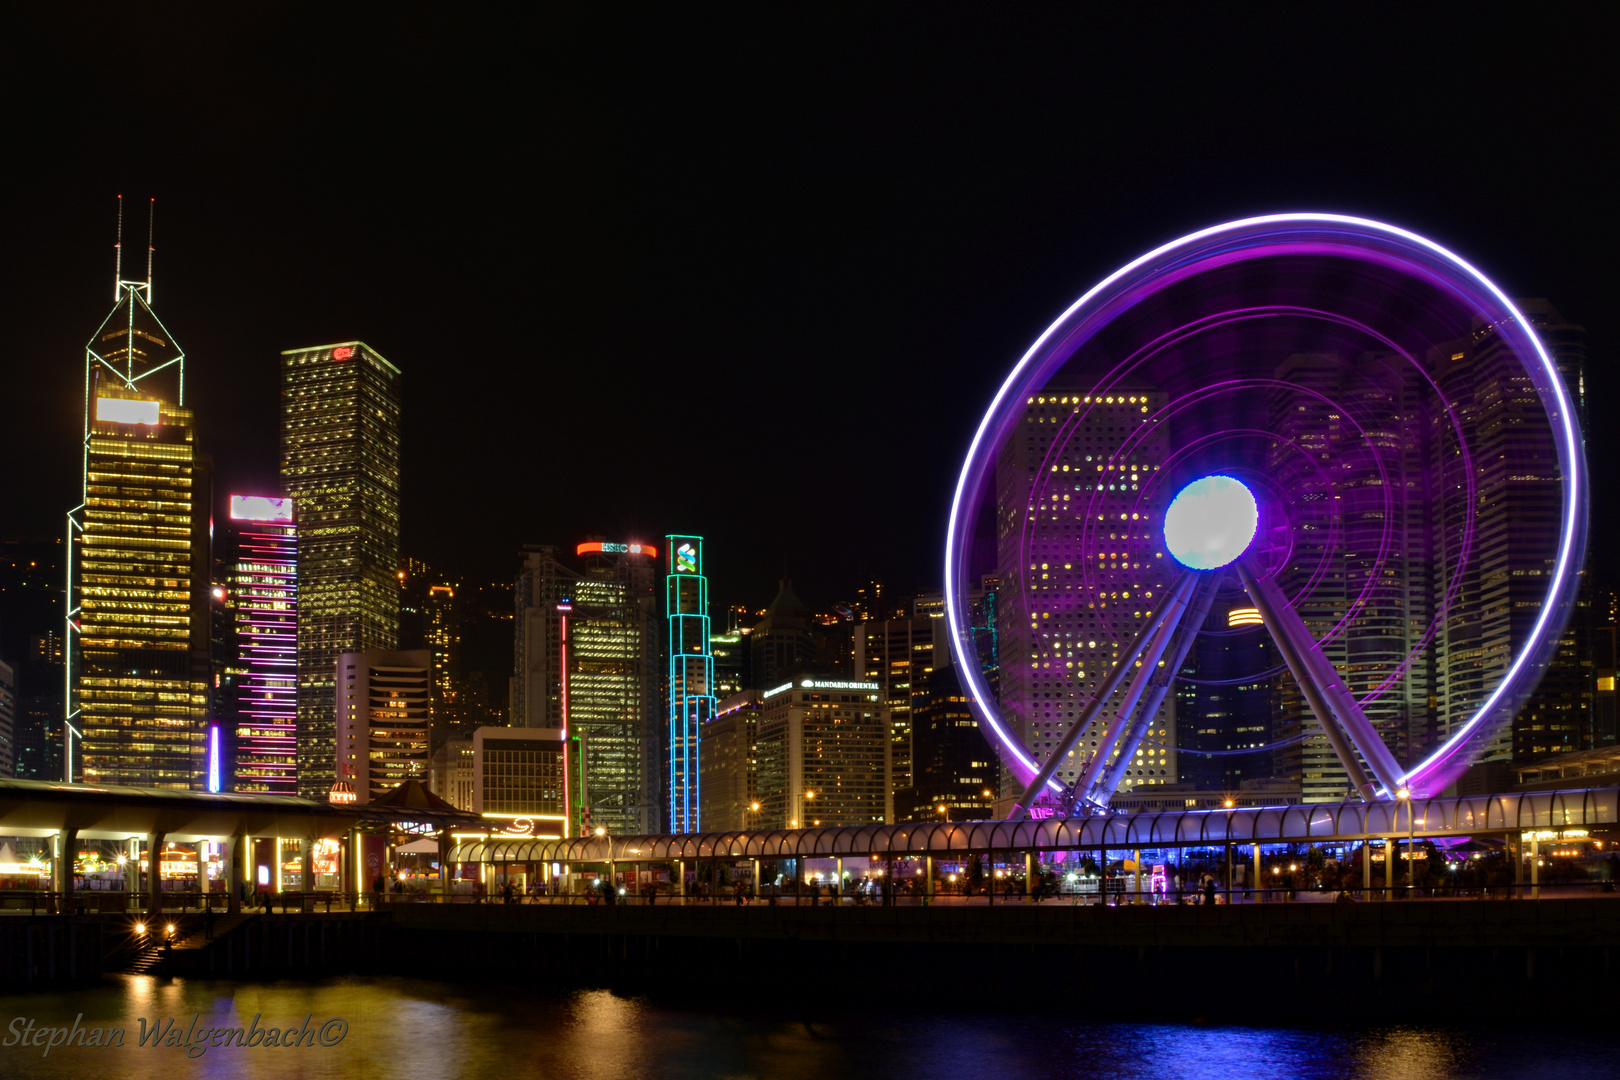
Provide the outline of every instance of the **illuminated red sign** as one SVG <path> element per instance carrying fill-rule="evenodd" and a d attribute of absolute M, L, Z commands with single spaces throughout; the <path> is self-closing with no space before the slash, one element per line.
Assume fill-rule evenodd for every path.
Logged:
<path fill-rule="evenodd" d="M 620 543 L 586 542 L 576 546 L 576 555 L 584 555 L 589 553 L 622 554 L 640 555 L 657 558 L 656 548 L 652 545 L 637 543 Z"/>
<path fill-rule="evenodd" d="M 333 358 L 340 361 L 352 358 L 354 351 L 353 347 L 345 346 L 340 346 L 333 349 Z"/>

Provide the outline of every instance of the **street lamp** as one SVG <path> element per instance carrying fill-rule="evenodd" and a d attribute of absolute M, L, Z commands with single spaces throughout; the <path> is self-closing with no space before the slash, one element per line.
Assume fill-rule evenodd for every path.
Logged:
<path fill-rule="evenodd" d="M 806 817 L 806 812 L 808 802 L 814 799 L 816 794 L 813 790 L 807 790 L 800 796 L 799 817 L 794 819 L 791 823 L 792 827 L 799 827 L 800 823 L 800 819 Z"/>

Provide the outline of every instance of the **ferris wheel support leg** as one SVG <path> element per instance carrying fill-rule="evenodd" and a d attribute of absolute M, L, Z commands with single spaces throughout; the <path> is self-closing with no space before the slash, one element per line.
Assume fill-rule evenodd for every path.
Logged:
<path fill-rule="evenodd" d="M 1303 663 L 1311 673 L 1328 707 L 1385 792 L 1386 799 L 1403 787 L 1403 770 L 1357 702 L 1342 677 L 1334 668 L 1274 582 L 1267 580 L 1255 583 L 1261 591 L 1268 592 L 1272 607 L 1277 610 L 1284 627 L 1293 637 Z"/>
<path fill-rule="evenodd" d="M 1177 580 L 1165 601 L 1151 617 L 1105 678 L 1078 719 L 1071 725 L 1063 740 L 1048 757 L 1008 816 L 1008 820 L 1017 821 L 1027 816 L 1028 811 L 1084 732 L 1097 716 L 1133 668 L 1135 660 L 1157 640 L 1161 653 L 1170 631 L 1160 632 L 1168 625 L 1171 631 L 1186 607 L 1188 596 L 1199 572 L 1188 570 Z"/>
<path fill-rule="evenodd" d="M 1153 720 L 1209 615 L 1219 584 L 1219 571 L 1204 573 L 1205 580 L 1200 583 L 1187 618 L 1181 620 L 1181 631 L 1167 664 L 1154 675 L 1151 692 L 1129 728 L 1129 734 L 1117 759 L 1101 781 L 1086 794 L 1087 800 L 1100 807 L 1107 806 L 1125 776 L 1136 751 L 1151 728 Z"/>
<path fill-rule="evenodd" d="M 1259 584 L 1241 559 L 1233 565 L 1267 629 L 1353 786 L 1365 801 L 1373 801 L 1376 796 L 1375 783 L 1368 778 L 1346 736 L 1336 719 L 1298 648 L 1296 638 L 1290 634 L 1284 611 L 1297 622 L 1299 617 L 1274 588 L 1268 590 Z"/>

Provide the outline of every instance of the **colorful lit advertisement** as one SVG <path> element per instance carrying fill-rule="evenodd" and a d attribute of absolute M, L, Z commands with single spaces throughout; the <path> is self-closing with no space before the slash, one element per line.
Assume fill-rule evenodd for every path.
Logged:
<path fill-rule="evenodd" d="M 289 498 L 278 498 L 262 496 L 246 496 L 232 494 L 230 498 L 230 517 L 235 520 L 242 520 L 268 522 L 291 522 L 293 518 L 293 500 Z"/>
<path fill-rule="evenodd" d="M 576 548 L 576 555 L 584 555 L 592 553 L 644 555 L 650 557 L 656 557 L 657 551 L 655 546 L 641 543 L 612 543 L 596 541 L 579 543 Z"/>
<path fill-rule="evenodd" d="M 95 417 L 96 421 L 157 426 L 160 422 L 160 409 L 159 402 L 151 400 L 97 397 L 96 402 L 96 413 Z"/>
<path fill-rule="evenodd" d="M 676 563 L 675 572 L 681 574 L 695 574 L 699 572 L 698 565 L 698 553 L 690 542 L 682 542 L 676 550 Z"/>
<path fill-rule="evenodd" d="M 317 875 L 336 875 L 339 871 L 340 844 L 336 839 L 322 838 L 315 841 L 312 852 L 312 866 Z"/>

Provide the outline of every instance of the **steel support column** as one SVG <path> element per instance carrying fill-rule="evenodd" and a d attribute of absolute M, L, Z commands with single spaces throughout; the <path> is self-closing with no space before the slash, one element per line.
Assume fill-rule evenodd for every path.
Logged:
<path fill-rule="evenodd" d="M 237 846 L 238 839 L 234 836 L 229 836 L 222 839 L 222 873 L 226 894 L 226 914 L 236 914 L 240 913 L 240 885 L 238 881 L 239 864 Z"/>
<path fill-rule="evenodd" d="M 148 910 L 155 917 L 161 914 L 161 873 L 160 868 L 161 850 L 166 834 L 162 833 L 148 834 L 147 884 L 148 890 Z"/>
<path fill-rule="evenodd" d="M 60 909 L 62 914 L 73 914 L 74 872 L 74 859 L 78 833 L 76 829 L 66 829 L 56 833 L 53 845 L 56 849 L 53 867 L 54 888 L 62 895 L 62 905 Z"/>

